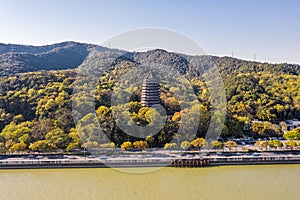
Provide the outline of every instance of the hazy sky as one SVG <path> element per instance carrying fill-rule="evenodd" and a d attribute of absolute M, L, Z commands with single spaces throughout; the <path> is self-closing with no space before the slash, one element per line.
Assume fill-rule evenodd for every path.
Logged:
<path fill-rule="evenodd" d="M 98 44 L 102 43 L 111 37 L 122 32 L 144 27 L 160 27 L 174 30 L 184 34 L 193 39 L 203 47 L 208 54 L 223 56 L 230 56 L 234 51 L 234 56 L 252 61 L 255 53 L 257 61 L 279 62 L 300 63 L 300 1 L 294 0 L 210 0 L 203 1 L 149 0 L 123 0 L 117 1 L 109 0 L 105 1 L 93 0 L 0 0 L 0 43 L 10 43 L 40 45 L 49 44 L 68 40 Z"/>

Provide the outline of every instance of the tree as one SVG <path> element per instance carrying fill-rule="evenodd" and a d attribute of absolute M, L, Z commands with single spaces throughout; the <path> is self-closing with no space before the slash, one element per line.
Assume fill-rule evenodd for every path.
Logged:
<path fill-rule="evenodd" d="M 181 113 L 179 112 L 175 112 L 173 116 L 172 117 L 172 121 L 177 121 L 178 123 L 181 119 Z"/>
<path fill-rule="evenodd" d="M 27 147 L 27 145 L 22 141 L 19 143 L 17 143 L 13 145 L 9 148 L 9 151 L 14 152 L 25 151 Z"/>
<path fill-rule="evenodd" d="M 145 149 L 149 147 L 148 143 L 145 141 L 136 141 L 133 143 L 133 147 L 136 149 Z"/>
<path fill-rule="evenodd" d="M 34 151 L 46 152 L 47 151 L 50 149 L 49 146 L 49 142 L 45 140 L 39 140 L 29 145 L 29 148 Z"/>
<path fill-rule="evenodd" d="M 288 131 L 284 133 L 283 137 L 288 140 L 300 140 L 300 128 L 297 128 L 291 131 Z"/>
<path fill-rule="evenodd" d="M 3 142 L 0 142 L 0 152 L 1 154 L 5 153 L 5 146 Z"/>
<path fill-rule="evenodd" d="M 288 131 L 287 130 L 287 126 L 285 122 L 280 122 L 279 126 L 281 127 L 281 131 L 284 132 Z"/>
<path fill-rule="evenodd" d="M 121 146 L 121 149 L 123 150 L 127 150 L 125 151 L 130 150 L 133 148 L 133 144 L 129 141 L 124 142 Z"/>
<path fill-rule="evenodd" d="M 69 133 L 68 136 L 70 138 L 70 142 L 66 148 L 67 153 L 68 152 L 73 151 L 77 149 L 80 149 L 82 145 L 82 143 L 79 136 L 78 132 L 76 128 L 71 128 Z"/>
<path fill-rule="evenodd" d="M 101 134 L 101 132 L 100 127 L 97 126 L 98 122 L 97 119 L 93 113 L 89 113 L 80 119 L 76 127 L 78 130 L 78 132 L 82 142 L 84 143 L 88 142 L 92 142 L 94 141 L 98 143 L 99 144 L 106 143 L 107 141 L 107 136 L 106 138 L 105 134 Z M 112 134 L 114 133 L 112 130 L 110 134 Z"/>
<path fill-rule="evenodd" d="M 99 143 L 96 141 L 87 141 L 89 142 L 85 142 L 82 146 L 83 148 L 92 149 L 97 149 L 99 147 Z"/>
<path fill-rule="evenodd" d="M 233 141 L 230 140 L 226 142 L 225 141 L 224 146 L 230 150 L 233 148 L 234 148 L 238 147 L 237 143 Z"/>
<path fill-rule="evenodd" d="M 140 109 L 142 106 L 140 102 L 136 102 L 132 101 L 130 103 L 130 112 L 133 113 L 138 113 Z"/>
<path fill-rule="evenodd" d="M 56 128 L 46 134 L 46 139 L 49 143 L 49 146 L 53 148 L 54 149 L 65 149 L 68 145 L 70 141 L 70 137 L 67 136 L 62 129 L 58 128 Z"/>
<path fill-rule="evenodd" d="M 275 149 L 282 147 L 283 145 L 283 143 L 281 141 L 277 140 L 270 140 L 268 143 L 268 145 L 272 148 L 277 148 Z"/>
<path fill-rule="evenodd" d="M 17 125 L 18 124 L 24 121 L 24 118 L 22 114 L 18 114 L 20 115 L 16 115 L 13 119 L 13 123 L 14 121 Z"/>
<path fill-rule="evenodd" d="M 116 146 L 114 142 L 112 142 L 108 143 L 100 144 L 100 148 L 115 148 Z"/>
<path fill-rule="evenodd" d="M 0 136 L 4 138 L 5 140 L 5 145 L 8 149 L 13 146 L 13 145 L 21 142 L 22 141 L 25 143 L 29 143 L 30 138 L 29 137 L 31 129 L 32 123 L 27 121 L 19 124 L 16 124 L 13 120 L 11 123 L 5 126 L 0 134 Z M 18 145 L 15 147 L 13 148 L 18 148 Z M 19 147 L 22 147 L 23 143 L 22 145 Z"/>
<path fill-rule="evenodd" d="M 296 147 L 297 147 L 297 142 L 293 140 L 294 141 L 286 141 L 285 144 L 286 147 L 292 149 Z"/>
<path fill-rule="evenodd" d="M 149 146 L 149 147 L 153 147 L 155 140 L 153 136 L 152 135 L 148 135 L 148 137 L 147 135 L 145 139 Z"/>
<path fill-rule="evenodd" d="M 59 112 L 63 113 L 61 114 L 60 115 L 56 121 L 56 127 L 57 127 L 61 128 L 65 133 L 69 132 L 71 128 L 74 128 L 74 122 L 72 114 L 72 112 L 66 109 L 62 109 L 64 110 L 59 110 Z"/>
<path fill-rule="evenodd" d="M 30 141 L 30 137 L 29 134 L 25 134 L 21 136 L 18 138 L 19 143 L 20 142 L 24 142 L 27 146 L 28 145 Z"/>
<path fill-rule="evenodd" d="M 52 123 L 51 119 L 47 118 L 48 119 L 41 119 L 35 122 L 34 123 L 31 130 L 32 136 L 34 140 L 41 140 L 45 139 L 45 135 L 56 127 L 53 126 L 53 121 Z"/>
<path fill-rule="evenodd" d="M 108 107 L 104 106 L 100 106 L 96 111 L 97 116 L 100 122 L 104 121 L 105 120 L 109 117 L 111 117 L 111 111 Z"/>
<path fill-rule="evenodd" d="M 193 146 L 194 147 L 198 149 L 199 151 L 203 146 L 207 146 L 207 143 L 205 139 L 203 138 L 198 138 L 194 139 L 191 143 Z"/>
<path fill-rule="evenodd" d="M 264 148 L 267 149 L 268 143 L 267 141 L 256 141 L 254 145 L 254 146 L 259 148 L 262 149 Z"/>
<path fill-rule="evenodd" d="M 266 137 L 275 136 L 279 135 L 280 131 L 279 127 L 275 124 L 273 124 L 269 122 L 256 122 L 252 124 L 251 128 L 252 132 L 257 134 L 258 135 Z"/>
<path fill-rule="evenodd" d="M 176 143 L 167 143 L 164 145 L 164 149 L 166 150 L 170 150 L 175 149 L 178 147 Z"/>
<path fill-rule="evenodd" d="M 191 143 L 187 141 L 183 141 L 180 146 L 182 149 L 188 149 L 191 145 Z"/>
<path fill-rule="evenodd" d="M 260 109 L 258 109 L 256 116 L 260 119 L 264 121 L 273 121 L 276 117 L 276 115 L 271 113 L 270 109 L 263 107 Z"/>
<path fill-rule="evenodd" d="M 215 149 L 222 149 L 223 147 L 223 143 L 219 141 L 212 141 L 210 144 L 211 147 Z"/>

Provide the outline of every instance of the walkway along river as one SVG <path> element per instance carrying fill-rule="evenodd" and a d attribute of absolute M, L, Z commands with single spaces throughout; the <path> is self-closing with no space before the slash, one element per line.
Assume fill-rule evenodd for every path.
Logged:
<path fill-rule="evenodd" d="M 217 166 L 222 165 L 267 164 L 300 164 L 300 155 L 292 155 L 254 156 L 249 156 L 246 155 L 242 156 L 206 156 L 189 158 L 185 157 L 175 158 L 170 157 L 158 158 L 144 158 L 134 157 L 126 158 L 122 157 L 106 158 L 105 159 L 97 157 L 92 158 L 80 156 L 73 156 L 72 158 L 68 158 L 50 159 L 46 157 L 41 159 L 31 158 L 9 158 L 0 160 L 0 168 L 4 169 L 8 168 L 78 168 L 82 167 L 91 168 L 103 168 L 108 166 L 111 167 L 160 167 L 164 166 L 177 167 L 194 167 Z"/>

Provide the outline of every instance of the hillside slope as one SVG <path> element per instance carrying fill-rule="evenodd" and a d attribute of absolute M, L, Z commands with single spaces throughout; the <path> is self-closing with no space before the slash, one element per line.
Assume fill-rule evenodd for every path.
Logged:
<path fill-rule="evenodd" d="M 124 56 L 119 57 L 100 78 L 99 83 L 95 89 L 95 108 L 98 119 L 110 141 L 119 146 L 125 141 L 136 141 L 142 138 L 129 136 L 117 127 L 111 114 L 113 109 L 123 109 L 123 105 L 111 106 L 111 95 L 119 77 L 126 73 L 133 67 L 140 67 L 142 63 L 155 62 L 173 67 L 188 79 L 199 101 L 200 115 L 200 120 L 197 132 L 192 132 L 198 137 L 204 137 L 211 119 L 219 121 L 219 113 L 212 112 L 210 92 L 200 73 L 212 66 L 217 66 L 224 81 L 227 100 L 227 107 L 226 120 L 222 132 L 223 136 L 241 137 L 244 133 L 243 129 L 244 125 L 255 119 L 269 121 L 262 126 L 252 130 L 252 135 L 259 135 L 263 137 L 279 135 L 283 133 L 276 124 L 287 119 L 300 118 L 300 86 L 299 65 L 281 64 L 273 64 L 245 61 L 233 58 L 204 55 L 205 56 L 191 56 L 172 53 L 159 49 L 146 52 L 125 52 Z M 40 47 L 36 50 L 32 47 L 17 47 L 14 53 L 8 53 L 8 50 L 3 50 L 1 56 L 11 56 L 5 60 L 1 57 L 0 78 L 0 151 L 17 151 L 29 149 L 43 151 L 72 150 L 80 148 L 84 138 L 96 146 L 101 144 L 97 139 L 98 129 L 89 123 L 92 113 L 75 113 L 72 106 L 74 94 L 73 89 L 77 74 L 75 68 L 83 62 L 93 45 L 80 44 L 71 42 L 50 47 Z M 181 110 L 180 101 L 174 95 L 174 91 L 181 91 L 181 86 L 175 87 L 171 84 L 160 84 L 161 98 L 162 105 L 167 109 L 168 118 L 164 127 L 154 138 L 152 145 L 162 147 L 166 142 L 170 142 L 177 130 L 181 114 L 192 112 L 194 110 Z M 140 104 L 141 88 L 126 87 L 124 92 L 131 92 L 130 107 L 130 114 L 135 123 L 141 125 L 146 125 L 150 122 L 149 115 L 149 108 L 143 108 Z M 80 118 L 79 127 L 92 134 L 89 137 L 82 135 L 79 140 L 73 119 L 74 115 Z M 85 99 L 84 88 L 89 84 L 85 84 L 75 102 L 84 109 L 90 102 Z M 186 135 L 181 135 L 181 139 L 187 138 L 190 133 Z M 200 64 L 194 66 L 195 61 Z"/>

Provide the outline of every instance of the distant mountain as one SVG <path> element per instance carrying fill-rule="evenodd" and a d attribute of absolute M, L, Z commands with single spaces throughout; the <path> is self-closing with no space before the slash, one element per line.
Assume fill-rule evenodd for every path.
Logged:
<path fill-rule="evenodd" d="M 209 68 L 213 65 L 217 66 L 221 74 L 226 75 L 236 74 L 243 73 L 255 73 L 260 72 L 282 74 L 286 74 L 299 75 L 300 69 L 300 65 L 283 63 L 281 64 L 277 64 L 263 63 L 251 61 L 247 61 L 235 58 L 229 57 L 220 57 L 208 55 L 192 56 L 168 52 L 163 50 L 158 49 L 146 52 L 140 52 L 134 53 L 134 60 L 141 63 L 146 62 L 155 62 L 175 67 L 182 73 L 188 73 L 191 75 L 196 76 L 200 75 L 195 71 L 200 71 L 205 70 Z M 193 63 L 197 63 L 197 66 L 193 65 Z"/>
<path fill-rule="evenodd" d="M 96 47 L 101 50 L 107 48 L 91 44 L 72 42 L 62 42 L 57 44 L 42 46 L 34 46 L 10 44 L 0 44 L 0 76 L 10 76 L 18 73 L 29 72 L 44 70 L 53 70 L 72 69 L 78 67 L 85 59 L 91 50 Z M 246 61 L 229 57 L 219 57 L 206 55 L 204 56 L 191 56 L 168 52 L 164 50 L 157 49 L 155 50 L 144 52 L 123 52 L 126 58 L 140 63 L 147 62 L 158 62 L 161 64 L 169 65 L 174 67 L 182 73 L 188 72 L 190 75 L 197 76 L 198 69 L 190 63 L 195 60 L 200 64 L 202 69 L 208 68 L 213 65 L 218 66 L 221 74 L 226 75 L 234 73 L 241 73 L 262 72 L 299 75 L 300 65 L 286 64 L 274 64 Z"/>
<path fill-rule="evenodd" d="M 62 69 L 75 68 L 79 66 L 87 56 L 90 49 L 96 46 L 96 45 L 85 44 L 73 42 L 64 42 L 56 44 L 44 46 L 30 46 L 24 45 L 4 44 L 0 44 L 0 76 L 7 76 L 12 75 L 17 73 L 44 70 L 58 70 Z"/>

